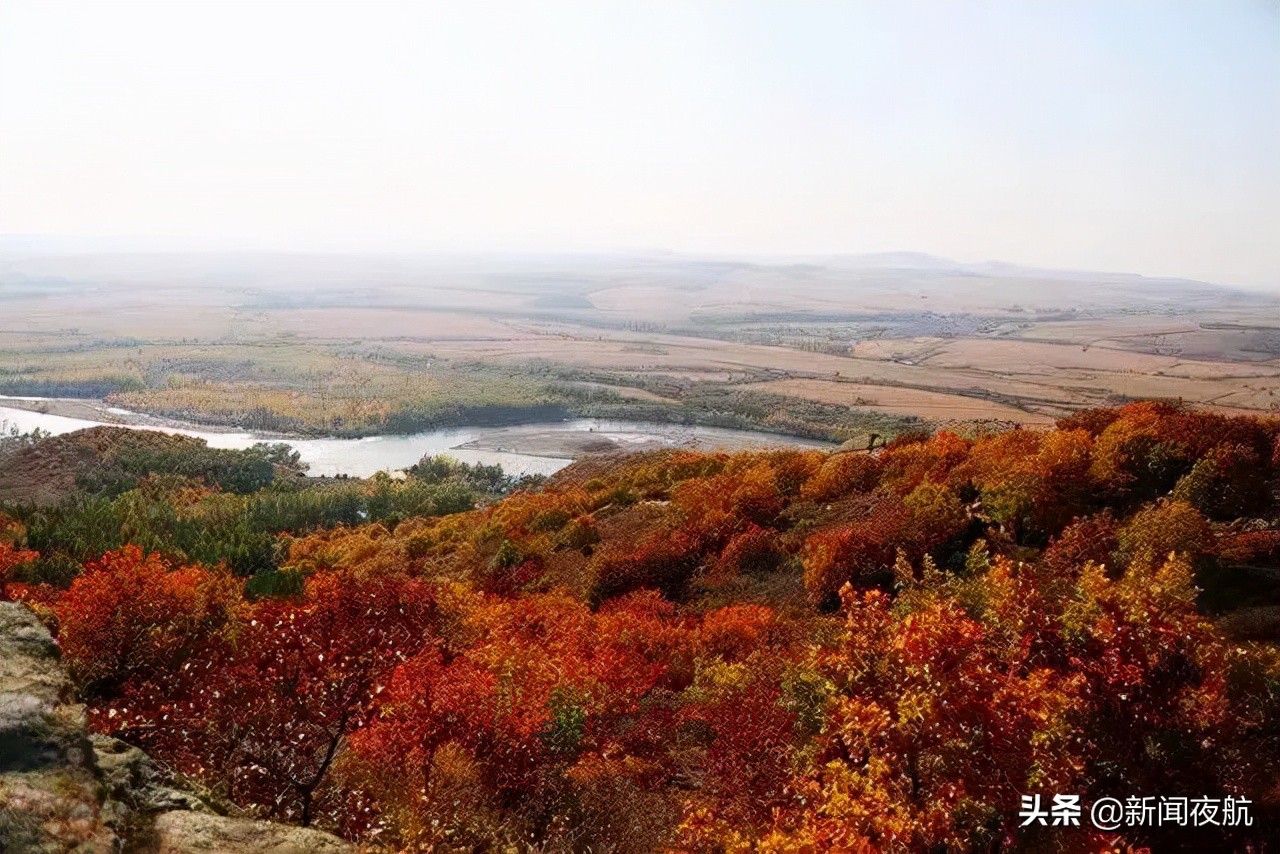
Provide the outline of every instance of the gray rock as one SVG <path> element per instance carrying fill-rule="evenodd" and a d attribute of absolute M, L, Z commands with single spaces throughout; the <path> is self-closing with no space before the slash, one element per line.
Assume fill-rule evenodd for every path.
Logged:
<path fill-rule="evenodd" d="M 76 709 L 67 705 L 71 692 L 69 679 L 59 664 L 59 651 L 50 634 L 30 610 L 16 603 L 0 602 L 0 772 L 35 770 L 51 764 L 81 765 L 85 756 L 83 725 L 78 725 Z"/>
<path fill-rule="evenodd" d="M 227 854 L 348 854 L 356 850 L 351 844 L 321 831 L 267 822 L 233 818 L 185 811 L 164 813 L 157 817 L 153 831 L 156 854 L 194 854 L 198 852 L 218 852 Z"/>
<path fill-rule="evenodd" d="M 113 791 L 126 791 L 137 788 L 149 782 L 154 775 L 154 767 L 149 757 L 140 749 L 110 736 L 95 733 L 90 738 L 96 765 L 105 785 Z"/>
<path fill-rule="evenodd" d="M 99 785 L 88 759 L 90 753 L 82 707 L 70 704 L 71 684 L 60 664 L 58 648 L 46 629 L 29 609 L 15 603 L 0 603 L 0 851 L 63 852 L 113 852 L 119 849 L 119 838 L 100 821 Z"/>
<path fill-rule="evenodd" d="M 59 649 L 50 634 L 29 609 L 17 603 L 0 602 L 0 695 L 20 695 L 33 698 L 37 701 L 50 707 L 68 701 L 71 693 L 70 681 L 59 665 Z"/>
<path fill-rule="evenodd" d="M 101 822 L 99 814 L 98 788 L 94 777 L 82 768 L 56 768 L 50 770 L 30 772 L 13 772 L 0 775 L 0 851 L 38 854 L 75 851 L 79 854 L 105 854 L 120 850 L 120 840 L 112 830 Z"/>
<path fill-rule="evenodd" d="M 140 749 L 110 736 L 95 734 L 90 737 L 94 753 L 94 763 L 111 800 L 121 803 L 134 812 L 155 813 L 176 810 L 189 810 L 212 813 L 214 809 L 196 794 L 166 785 L 151 758 Z"/>

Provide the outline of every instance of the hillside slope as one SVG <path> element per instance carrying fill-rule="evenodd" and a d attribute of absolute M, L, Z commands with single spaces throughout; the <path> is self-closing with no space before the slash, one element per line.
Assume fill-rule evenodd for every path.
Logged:
<path fill-rule="evenodd" d="M 8 589 L 58 627 L 58 642 L 94 732 L 134 745 L 257 814 L 329 830 L 374 850 L 712 851 L 917 850 L 1263 850 L 1280 818 L 1280 592 L 1280 423 L 1149 402 L 1079 413 L 1046 430 L 902 435 L 875 452 L 795 450 L 724 454 L 672 451 L 581 461 L 543 485 L 483 503 L 391 512 L 441 465 L 421 465 L 404 484 L 369 483 L 358 497 L 379 521 L 303 527 L 271 538 L 267 568 L 249 577 L 176 551 L 177 532 L 244 512 L 259 521 L 280 518 L 275 488 L 244 498 L 171 485 L 172 508 L 137 491 L 121 496 L 133 540 L 82 560 L 61 587 L 13 582 Z M 1233 820 L 1195 825 L 1023 826 L 1017 813 L 1024 794 L 1077 793 L 1083 805 L 1132 797 L 1210 799 Z M 43 560 L 0 545 L 0 566 Z"/>

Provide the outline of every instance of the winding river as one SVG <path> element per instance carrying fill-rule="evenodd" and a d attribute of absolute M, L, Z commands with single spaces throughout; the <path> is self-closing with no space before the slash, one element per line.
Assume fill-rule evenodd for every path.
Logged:
<path fill-rule="evenodd" d="M 56 435 L 100 425 L 152 430 L 198 437 L 217 448 L 244 449 L 258 442 L 284 442 L 295 448 L 312 475 L 368 477 L 379 471 L 394 471 L 412 466 L 426 454 L 445 454 L 468 463 L 500 464 L 510 474 L 552 474 L 593 449 L 650 449 L 658 447 L 686 447 L 707 450 L 731 450 L 772 447 L 831 448 L 831 444 L 773 434 L 721 428 L 596 419 L 583 419 L 505 427 L 479 427 L 432 430 L 408 435 L 382 435 L 356 439 L 336 438 L 289 438 L 249 432 L 220 431 L 196 425 L 113 423 L 69 417 L 5 405 L 0 398 L 0 428 L 29 432 L 37 428 Z M 126 421 L 142 420 L 146 417 L 117 408 L 103 411 Z M 21 400 L 38 403 L 41 399 L 25 398 Z"/>

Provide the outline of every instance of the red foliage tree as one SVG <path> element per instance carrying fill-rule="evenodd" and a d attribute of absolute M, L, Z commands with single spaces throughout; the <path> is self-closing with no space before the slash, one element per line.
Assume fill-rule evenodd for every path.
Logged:
<path fill-rule="evenodd" d="M 663 717 L 661 706 L 646 709 L 641 701 L 661 684 L 667 668 L 653 653 L 670 653 L 661 625 L 666 609 L 622 602 L 596 615 L 573 600 L 536 596 L 517 601 L 487 601 L 468 617 L 469 631 L 477 632 L 467 649 L 446 663 L 434 649 L 423 653 L 397 668 L 370 724 L 354 737 L 344 773 L 370 798 L 380 816 L 400 829 L 400 845 L 427 846 L 443 841 L 441 834 L 462 832 L 466 822 L 430 794 L 450 785 L 441 767 L 441 756 L 466 757 L 464 764 L 475 769 L 471 785 L 474 800 L 509 808 L 538 840 L 554 835 L 575 775 L 567 774 L 585 756 L 632 756 L 660 772 L 644 751 L 662 747 L 663 726 L 655 743 L 646 721 L 652 713 Z M 440 826 L 446 819 L 460 824 Z"/>
<path fill-rule="evenodd" d="M 847 581 L 859 586 L 888 585 L 897 553 L 901 550 L 910 562 L 936 550 L 964 530 L 968 517 L 964 507 L 952 491 L 940 484 L 924 480 L 903 499 L 887 496 L 875 504 L 863 518 L 841 526 L 819 531 L 806 539 L 802 551 L 805 585 L 812 602 L 834 604 L 834 595 Z"/>
<path fill-rule="evenodd" d="M 1230 534 L 1223 537 L 1218 544 L 1218 556 L 1225 562 L 1238 564 L 1268 566 L 1280 566 L 1280 530 L 1264 530 L 1262 531 L 1247 531 Z"/>
<path fill-rule="evenodd" d="M 1045 549 L 1040 561 L 1053 577 L 1074 579 L 1074 575 L 1090 561 L 1100 565 L 1111 563 L 1112 556 L 1118 546 L 1118 533 L 1114 518 L 1108 511 L 1075 521 L 1064 529 Z"/>
<path fill-rule="evenodd" d="M 862 586 L 886 583 L 898 549 L 908 544 L 907 531 L 911 518 L 911 512 L 898 499 L 886 499 L 876 506 L 866 518 L 840 527 L 819 531 L 806 539 L 802 551 L 805 587 L 813 603 L 825 603 L 847 582 Z"/>
<path fill-rule="evenodd" d="M 810 772 L 789 784 L 796 797 L 776 817 L 782 850 L 808 843 L 815 850 L 924 850 L 937 845 L 965 849 L 993 829 L 983 826 L 994 819 L 997 833 L 1014 826 L 1008 806 L 1030 788 L 1060 786 L 1068 792 L 1075 783 L 1070 742 L 1059 729 L 1076 705 L 1079 680 L 1036 669 L 1010 668 L 1005 637 L 989 633 L 952 601 L 939 597 L 902 618 L 891 613 L 889 596 L 880 591 L 855 592 L 845 588 L 846 630 L 838 646 L 822 658 L 823 671 L 837 693 Z"/>
<path fill-rule="evenodd" d="M 59 642 L 70 673 L 88 694 L 106 693 L 132 682 L 166 678 L 178 671 L 188 657 L 223 630 L 242 605 L 240 583 L 225 570 L 196 566 L 176 567 L 157 554 L 145 554 L 135 546 L 127 546 L 90 563 L 55 606 L 60 629 Z"/>
<path fill-rule="evenodd" d="M 430 643 L 437 615 L 431 591 L 421 583 L 396 577 L 360 582 L 333 572 L 310 578 L 302 601 L 262 600 L 249 609 L 231 637 L 208 643 L 166 678 L 132 684 L 116 707 L 95 709 L 94 726 L 145 746 L 183 771 L 224 787 L 236 802 L 263 807 L 268 815 L 308 825 L 316 817 L 316 801 L 343 740 L 366 721 L 367 710 L 394 668 Z"/>
<path fill-rule="evenodd" d="M 588 597 L 593 604 L 640 589 L 657 589 L 672 599 L 681 596 L 688 582 L 704 559 L 705 540 L 698 533 L 682 527 L 674 530 L 656 530 L 645 533 L 638 542 L 614 544 L 596 553 L 591 564 L 592 577 Z"/>
<path fill-rule="evenodd" d="M 796 715 L 784 707 L 780 691 L 766 682 L 734 689 L 709 704 L 690 709 L 688 717 L 706 722 L 711 731 L 711 741 L 705 758 L 702 800 L 708 801 L 721 820 L 749 827 L 763 826 L 777 809 L 792 802 L 790 790 L 792 755 L 797 744 Z"/>
<path fill-rule="evenodd" d="M 742 532 L 732 537 L 721 552 L 714 565 L 714 576 L 718 581 L 733 577 L 741 573 L 752 573 L 769 572 L 777 569 L 783 559 L 783 554 L 774 533 L 750 523 Z"/>
<path fill-rule="evenodd" d="M 14 547 L 10 542 L 0 540 L 0 602 L 9 599 L 8 586 L 11 581 L 14 570 L 39 558 L 38 552 Z"/>
<path fill-rule="evenodd" d="M 773 472 L 768 466 L 757 464 L 738 470 L 706 478 L 686 481 L 672 492 L 672 503 L 685 514 L 687 529 L 710 545 L 720 545 L 747 523 L 766 526 L 772 523 L 783 505 Z"/>
<path fill-rule="evenodd" d="M 903 437 L 888 444 L 878 458 L 882 467 L 881 482 L 901 494 L 906 494 L 927 480 L 937 483 L 945 482 L 953 469 L 965 461 L 970 453 L 971 443 L 950 431 L 942 431 L 922 441 L 911 441 L 899 444 Z"/>

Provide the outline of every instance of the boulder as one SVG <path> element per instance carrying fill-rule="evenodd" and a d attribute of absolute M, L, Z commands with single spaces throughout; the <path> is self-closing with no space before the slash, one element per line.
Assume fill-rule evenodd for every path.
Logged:
<path fill-rule="evenodd" d="M 82 708 L 71 703 L 71 684 L 59 661 L 59 651 L 50 634 L 30 610 L 16 603 L 0 602 L 0 852 L 111 852 L 119 850 L 119 839 L 100 819 L 102 805 Z"/>
<path fill-rule="evenodd" d="M 355 850 L 353 846 L 329 834 L 301 827 L 187 811 L 170 811 L 157 816 L 153 830 L 154 851 L 158 854 L 195 854 L 199 852 L 226 852 L 230 854 L 241 852 L 260 852 L 264 854 L 348 854 Z"/>

